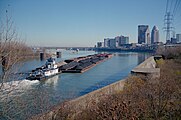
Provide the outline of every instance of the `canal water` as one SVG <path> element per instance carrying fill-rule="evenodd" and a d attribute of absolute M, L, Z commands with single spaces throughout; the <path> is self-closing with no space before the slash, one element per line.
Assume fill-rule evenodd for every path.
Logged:
<path fill-rule="evenodd" d="M 5 83 L 6 88 L 7 92 L 13 85 L 13 91 L 9 96 L 8 94 L 9 99 L 13 99 L 9 106 L 13 106 L 11 110 L 7 110 L 8 115 L 18 119 L 25 119 L 32 115 L 35 115 L 50 109 L 53 106 L 62 102 L 81 96 L 105 86 L 127 77 L 131 70 L 151 55 L 147 53 L 125 52 L 114 52 L 112 58 L 105 61 L 101 63 L 89 70 L 83 73 L 63 73 L 47 80 L 43 81 L 34 80 L 32 81 L 26 80 L 24 79 L 9 83 Z M 57 58 L 56 61 L 61 61 L 67 59 L 94 54 L 97 52 L 91 51 L 80 51 L 77 53 L 70 51 L 62 50 L 62 58 Z M 41 61 L 37 59 L 33 59 L 25 62 L 21 68 L 19 72 L 28 72 L 37 67 L 43 65 L 46 61 Z M 2 105 L 5 95 L 1 93 L 0 97 L 1 99 L 0 108 L 7 107 Z M 19 114 L 16 113 L 19 112 Z"/>

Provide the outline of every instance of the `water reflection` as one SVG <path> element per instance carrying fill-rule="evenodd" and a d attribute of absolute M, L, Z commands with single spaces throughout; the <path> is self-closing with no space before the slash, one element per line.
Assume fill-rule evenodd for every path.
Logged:
<path fill-rule="evenodd" d="M 152 55 L 148 53 L 147 54 L 145 53 L 146 54 L 142 53 L 139 53 L 138 56 L 138 63 L 136 64 L 140 64 L 141 63 L 150 56 Z"/>
<path fill-rule="evenodd" d="M 49 80 L 45 80 L 45 84 L 53 87 L 56 87 L 58 82 L 60 79 L 59 80 L 59 75 L 57 75 L 53 77 L 48 79 Z"/>

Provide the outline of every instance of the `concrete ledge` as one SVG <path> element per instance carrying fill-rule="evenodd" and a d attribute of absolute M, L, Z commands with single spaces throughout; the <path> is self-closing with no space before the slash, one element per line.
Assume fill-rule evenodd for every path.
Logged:
<path fill-rule="evenodd" d="M 154 56 L 152 56 L 150 57 L 136 67 L 134 68 L 156 68 L 156 63 L 154 59 Z M 134 69 L 133 68 L 133 70 L 134 70 Z"/>
<path fill-rule="evenodd" d="M 150 73 L 151 74 L 160 72 L 160 68 L 136 68 L 134 69 L 130 72 L 137 73 Z"/>
<path fill-rule="evenodd" d="M 154 57 L 155 56 L 151 56 L 151 57 L 147 59 L 142 63 L 140 64 L 131 71 L 132 75 L 142 75 L 152 77 L 152 78 L 156 77 L 160 77 L 160 68 L 156 68 L 156 63 Z"/>

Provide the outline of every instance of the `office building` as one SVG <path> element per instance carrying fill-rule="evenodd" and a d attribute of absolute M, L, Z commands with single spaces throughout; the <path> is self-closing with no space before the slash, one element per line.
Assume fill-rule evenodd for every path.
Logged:
<path fill-rule="evenodd" d="M 110 47 L 110 43 L 109 38 L 105 38 L 107 39 L 104 39 L 104 47 L 106 48 Z"/>
<path fill-rule="evenodd" d="M 181 34 L 176 34 L 176 37 L 177 43 L 181 43 Z"/>
<path fill-rule="evenodd" d="M 172 44 L 176 44 L 177 43 L 177 39 L 175 38 L 171 38 L 171 42 Z"/>
<path fill-rule="evenodd" d="M 116 36 L 118 37 L 115 37 L 116 42 L 116 46 L 119 47 L 120 45 L 119 46 L 120 36 Z"/>
<path fill-rule="evenodd" d="M 110 46 L 108 47 L 112 48 L 116 48 L 117 46 L 117 44 L 116 39 L 109 39 Z"/>
<path fill-rule="evenodd" d="M 123 36 L 118 36 L 115 38 L 118 43 L 118 46 L 122 46 L 126 44 L 129 44 L 129 37 Z"/>
<path fill-rule="evenodd" d="M 129 43 L 129 37 L 123 36 L 121 36 L 120 45 L 130 44 Z"/>
<path fill-rule="evenodd" d="M 150 34 L 149 27 L 148 25 L 139 25 L 138 28 L 138 43 L 141 44 L 151 44 L 150 38 Z"/>
<path fill-rule="evenodd" d="M 151 44 L 158 43 L 159 41 L 159 30 L 157 26 L 154 26 L 151 33 Z"/>
<path fill-rule="evenodd" d="M 116 47 L 117 49 L 119 46 L 119 40 L 116 39 L 116 38 L 115 36 Z"/>
<path fill-rule="evenodd" d="M 97 48 L 99 48 L 104 47 L 104 43 L 102 42 L 97 42 Z"/>

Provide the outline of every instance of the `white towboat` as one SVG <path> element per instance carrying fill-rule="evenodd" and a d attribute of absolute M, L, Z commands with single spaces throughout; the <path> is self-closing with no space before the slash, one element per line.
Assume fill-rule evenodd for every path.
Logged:
<path fill-rule="evenodd" d="M 37 68 L 34 70 L 32 70 L 32 71 L 26 79 L 33 80 L 38 80 L 47 79 L 60 73 L 62 72 L 60 71 L 59 70 L 59 69 L 55 63 L 55 59 L 51 57 L 52 58 L 47 59 L 45 65 L 44 65 L 41 67 Z"/>

